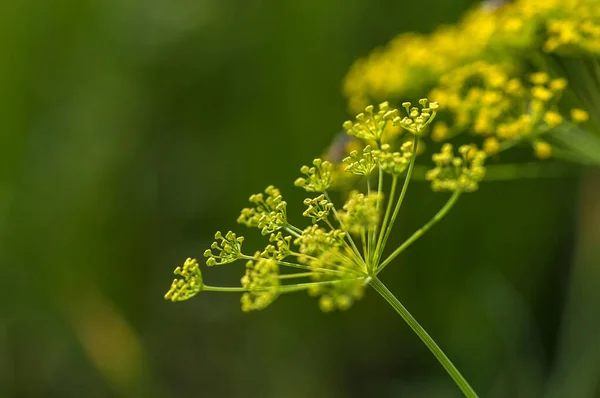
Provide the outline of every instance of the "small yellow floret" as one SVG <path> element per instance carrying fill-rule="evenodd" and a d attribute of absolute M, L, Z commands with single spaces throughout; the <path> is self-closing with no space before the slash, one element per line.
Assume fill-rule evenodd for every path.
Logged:
<path fill-rule="evenodd" d="M 533 97 L 542 101 L 546 101 L 550 100 L 553 96 L 553 95 L 552 91 L 542 86 L 534 86 L 531 91 L 531 93 Z"/>
<path fill-rule="evenodd" d="M 534 147 L 534 151 L 536 156 L 541 159 L 547 159 L 551 157 L 552 155 L 552 149 L 551 145 L 546 142 L 542 141 L 536 141 L 533 146 Z"/>
<path fill-rule="evenodd" d="M 584 110 L 576 108 L 572 108 L 570 112 L 571 120 L 572 118 L 573 122 L 579 123 L 587 121 L 589 118 L 589 113 Z"/>
<path fill-rule="evenodd" d="M 562 116 L 557 112 L 553 111 L 549 111 L 544 114 L 544 120 L 550 127 L 554 127 L 560 124 L 563 120 Z"/>
<path fill-rule="evenodd" d="M 499 152 L 500 148 L 500 145 L 497 139 L 493 137 L 490 137 L 485 140 L 483 144 L 483 150 L 489 155 L 493 155 Z"/>
<path fill-rule="evenodd" d="M 447 124 L 443 122 L 439 122 L 434 125 L 432 130 L 431 137 L 434 141 L 439 142 L 444 140 L 448 138 L 450 132 L 449 128 Z"/>
<path fill-rule="evenodd" d="M 542 85 L 546 84 L 549 80 L 549 76 L 547 73 L 543 72 L 538 72 L 534 73 L 529 76 L 529 80 L 533 83 L 537 85 Z"/>
<path fill-rule="evenodd" d="M 568 82 L 565 78 L 556 78 L 558 79 L 553 79 L 549 84 L 550 89 L 554 91 L 560 91 L 564 90 L 567 86 Z"/>

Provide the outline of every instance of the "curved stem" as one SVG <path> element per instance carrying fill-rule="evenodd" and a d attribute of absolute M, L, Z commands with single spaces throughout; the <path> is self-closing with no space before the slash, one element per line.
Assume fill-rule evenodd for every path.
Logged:
<path fill-rule="evenodd" d="M 407 190 L 412 174 L 415 163 L 416 155 L 416 149 L 418 144 L 419 138 L 418 134 L 415 134 L 413 145 L 413 155 L 410 162 L 405 179 L 398 201 L 395 208 L 388 226 L 384 234 L 384 237 L 375 263 L 378 263 L 381 257 L 382 253 L 385 248 L 388 239 L 406 194 Z"/>
<path fill-rule="evenodd" d="M 366 250 L 364 255 L 364 259 L 368 266 L 370 262 L 371 256 L 371 247 L 372 235 L 373 231 L 371 228 L 367 229 L 366 244 Z M 370 196 L 371 192 L 370 176 L 371 175 L 367 176 L 367 196 Z"/>
<path fill-rule="evenodd" d="M 398 313 L 424 343 L 448 373 L 467 398 L 478 398 L 477 394 L 442 350 L 425 330 L 386 286 L 374 275 L 369 283 Z"/>
<path fill-rule="evenodd" d="M 394 176 L 392 182 L 390 193 L 389 195 L 387 208 L 383 220 L 375 249 L 375 258 L 373 264 L 374 268 L 376 265 L 376 261 L 378 261 L 381 256 L 381 247 L 383 239 L 391 213 L 391 211 L 395 194 L 398 178 L 397 176 Z"/>
<path fill-rule="evenodd" d="M 409 246 L 413 243 L 444 217 L 454 205 L 460 196 L 461 192 L 460 191 L 456 191 L 439 211 L 422 227 L 414 233 L 384 261 L 376 268 L 375 274 L 377 274 L 397 256 Z"/>

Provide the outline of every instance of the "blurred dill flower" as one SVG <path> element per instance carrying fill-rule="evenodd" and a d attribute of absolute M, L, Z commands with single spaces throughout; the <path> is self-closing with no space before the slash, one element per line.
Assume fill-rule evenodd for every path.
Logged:
<path fill-rule="evenodd" d="M 442 146 L 441 152 L 433 155 L 433 160 L 436 167 L 428 172 L 426 178 L 431 182 L 432 190 L 437 191 L 455 191 L 472 192 L 478 189 L 478 184 L 483 178 L 485 174 L 485 169 L 483 166 L 487 154 L 473 146 L 465 145 L 460 147 L 458 151 L 461 156 L 454 156 L 453 152 L 453 148 L 451 144 L 447 143 Z"/>
<path fill-rule="evenodd" d="M 341 221 L 347 230 L 352 233 L 358 234 L 362 231 L 373 229 L 378 225 L 380 217 L 380 213 L 377 207 L 377 203 L 382 200 L 381 193 L 373 192 L 367 195 L 357 191 L 352 191 L 343 207 L 343 211 L 339 212 L 340 223 Z"/>
<path fill-rule="evenodd" d="M 600 155 L 596 149 L 600 146 L 600 67 L 600 4 L 595 0 L 517 0 L 487 2 L 470 10 L 456 24 L 440 27 L 430 34 L 402 33 L 382 48 L 375 49 L 369 56 L 356 62 L 350 69 L 345 79 L 344 88 L 351 110 L 361 109 L 369 101 L 411 96 L 424 91 L 439 101 L 444 111 L 432 129 L 431 138 L 439 143 L 468 132 L 481 136 L 484 150 L 492 156 L 522 143 L 531 144 L 537 157 L 544 159 L 551 155 L 570 161 L 600 165 Z M 557 150 L 539 151 L 539 141 Z"/>

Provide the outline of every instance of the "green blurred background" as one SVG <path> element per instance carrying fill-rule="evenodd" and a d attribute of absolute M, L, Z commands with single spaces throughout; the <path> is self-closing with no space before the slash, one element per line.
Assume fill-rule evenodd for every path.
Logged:
<path fill-rule="evenodd" d="M 0 5 L 0 137 L 0 397 L 459 397 L 458 389 L 419 340 L 385 302 L 372 291 L 349 312 L 321 314 L 314 299 L 302 294 L 284 296 L 263 312 L 246 314 L 239 310 L 239 296 L 206 293 L 189 302 L 173 304 L 163 300 L 175 267 L 189 256 L 200 257 L 216 231 L 232 229 L 247 236 L 249 247 L 259 247 L 259 236 L 234 223 L 248 196 L 272 183 L 282 189 L 292 212 L 300 210 L 303 194 L 291 185 L 302 165 L 323 151 L 348 117 L 340 83 L 351 63 L 404 30 L 429 31 L 439 24 L 453 22 L 470 4 L 469 0 L 420 2 L 348 0 L 247 0 L 85 0 L 7 0 Z M 588 172 L 588 177 L 490 183 L 460 202 L 450 215 L 383 274 L 382 278 L 436 339 L 483 397 L 598 397 L 600 323 L 598 313 L 598 176 Z M 413 184 L 395 238 L 399 240 L 418 227 L 447 199 L 443 194 L 431 194 L 426 183 Z M 210 284 L 236 284 L 243 269 L 231 266 L 204 273 Z"/>

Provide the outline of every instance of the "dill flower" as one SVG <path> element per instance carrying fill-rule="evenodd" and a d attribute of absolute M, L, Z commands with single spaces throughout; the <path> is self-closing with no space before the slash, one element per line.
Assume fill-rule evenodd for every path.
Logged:
<path fill-rule="evenodd" d="M 303 188 L 309 192 L 324 192 L 329 188 L 332 182 L 332 164 L 329 162 L 318 158 L 313 161 L 313 167 L 305 166 L 301 167 L 301 173 L 307 177 L 301 177 L 297 179 L 294 184 L 295 185 Z"/>
<path fill-rule="evenodd" d="M 207 266 L 223 265 L 240 261 L 246 261 L 246 270 L 239 287 L 217 287 L 204 284 L 196 260 L 189 260 L 174 272 L 184 278 L 175 281 L 165 298 L 175 301 L 186 300 L 201 291 L 230 291 L 242 293 L 241 304 L 244 311 L 264 309 L 282 294 L 304 290 L 317 297 L 322 310 L 346 309 L 363 296 L 365 287 L 400 251 L 383 260 L 383 252 L 407 189 L 417 155 L 415 150 L 427 126 L 433 122 L 439 109 L 438 103 L 422 99 L 414 107 L 409 101 L 402 104 L 403 111 L 390 107 L 388 102 L 380 104 L 376 112 L 374 106 L 367 106 L 364 113 L 358 115 L 355 122 L 345 122 L 344 127 L 349 135 L 363 141 L 362 150 L 353 150 L 343 161 L 344 173 L 365 179 L 367 191 L 352 190 L 340 208 L 329 197 L 328 190 L 334 182 L 333 164 L 317 157 L 310 166 L 302 166 L 300 170 L 303 175 L 293 183 L 311 195 L 304 200 L 305 209 L 302 215 L 310 224 L 302 228 L 290 223 L 287 216 L 287 203 L 279 189 L 269 185 L 263 192 L 251 195 L 249 201 L 252 206 L 242 210 L 237 221 L 247 227 L 257 229 L 269 238 L 264 248 L 248 255 L 243 246 L 244 238 L 230 231 L 225 234 L 217 231 L 213 244 L 204 252 Z M 461 157 L 452 157 L 452 146 L 444 145 L 441 154 L 434 156 L 435 168 L 428 173 L 433 189 L 470 192 L 475 190 L 485 171 L 483 167 L 484 152 L 460 148 Z M 397 126 L 407 133 L 395 151 L 389 143 L 382 143 L 383 134 L 388 124 Z M 385 191 L 385 175 L 392 179 L 392 184 Z M 401 178 L 405 181 L 400 193 L 397 188 Z M 371 178 L 376 175 L 377 185 L 371 186 Z"/>
<path fill-rule="evenodd" d="M 365 113 L 357 115 L 356 122 L 344 122 L 348 134 L 362 141 L 362 148 L 351 152 L 343 161 L 344 173 L 364 179 L 367 191 L 351 190 L 341 207 L 336 206 L 328 192 L 336 177 L 331 162 L 317 158 L 308 166 L 301 166 L 302 176 L 293 183 L 307 192 L 309 196 L 302 201 L 306 207 L 302 214 L 309 225 L 302 228 L 292 224 L 287 216 L 287 204 L 279 189 L 269 185 L 264 192 L 251 195 L 249 200 L 253 207 L 243 209 L 237 221 L 247 227 L 258 229 L 263 236 L 270 235 L 265 247 L 249 255 L 243 246 L 244 238 L 230 231 L 224 235 L 217 231 L 214 243 L 204 252 L 207 266 L 223 265 L 241 261 L 245 262 L 245 271 L 241 277 L 239 286 L 222 287 L 205 284 L 196 260 L 189 259 L 173 272 L 182 278 L 173 281 L 164 299 L 175 301 L 187 300 L 202 291 L 241 293 L 240 304 L 243 312 L 263 310 L 284 294 L 302 291 L 317 299 L 318 307 L 323 311 L 346 310 L 363 297 L 367 288 L 372 287 L 401 315 L 448 371 L 462 391 L 474 398 L 476 394 L 433 340 L 379 279 L 377 275 L 414 242 L 422 236 L 448 213 L 462 193 L 475 191 L 486 172 L 483 164 L 486 154 L 472 145 L 459 147 L 459 156 L 454 156 L 452 146 L 446 143 L 433 158 L 435 167 L 426 174 L 434 191 L 452 191 L 449 200 L 432 218 L 386 256 L 390 235 L 407 192 L 419 150 L 419 141 L 435 118 L 440 107 L 437 103 L 422 98 L 415 107 L 409 102 L 402 103 L 403 113 L 383 102 L 376 113 L 374 106 L 366 106 Z M 383 143 L 383 136 L 388 124 L 403 130 L 409 138 L 394 136 L 404 140 L 394 152 L 390 143 Z M 372 184 L 371 177 L 376 177 L 377 182 Z"/>
<path fill-rule="evenodd" d="M 187 300 L 201 291 L 203 287 L 203 283 L 202 276 L 196 259 L 189 258 L 184 262 L 183 266 L 178 266 L 174 271 L 175 275 L 182 276 L 178 279 L 174 279 L 169 290 L 164 296 L 166 300 L 170 300 L 174 302 Z"/>
<path fill-rule="evenodd" d="M 436 166 L 427 173 L 426 179 L 431 181 L 432 190 L 437 191 L 457 191 L 472 192 L 478 189 L 478 184 L 483 178 L 485 174 L 485 168 L 482 166 L 486 158 L 486 153 L 472 146 L 466 145 L 461 146 L 458 151 L 461 156 L 454 156 L 452 145 L 447 143 L 442 148 L 440 153 L 434 154 L 432 158 Z"/>

